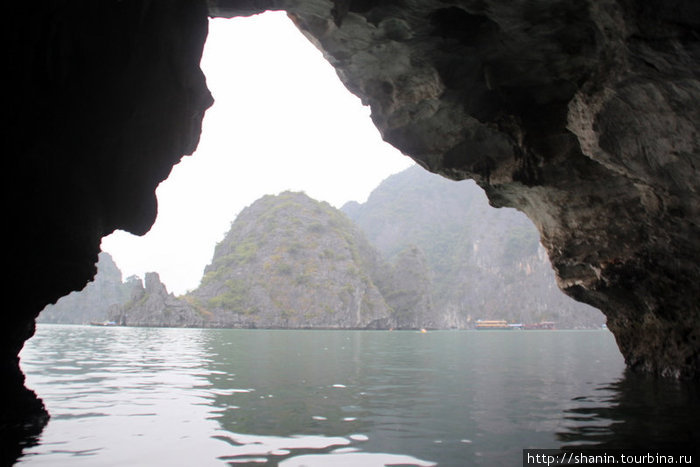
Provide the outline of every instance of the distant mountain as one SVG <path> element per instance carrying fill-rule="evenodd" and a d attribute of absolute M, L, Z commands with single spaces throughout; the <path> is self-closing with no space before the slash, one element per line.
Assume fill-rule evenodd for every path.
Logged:
<path fill-rule="evenodd" d="M 424 257 L 424 266 L 416 259 L 416 273 L 430 283 L 430 298 L 424 297 L 421 308 L 425 310 L 432 309 L 430 318 L 422 318 L 425 326 L 465 328 L 478 319 L 501 318 L 513 322 L 536 323 L 544 320 L 556 322 L 560 328 L 598 327 L 605 321 L 602 313 L 592 307 L 576 302 L 563 294 L 556 285 L 554 273 L 544 250 L 540 245 L 538 232 L 524 214 L 509 208 L 495 209 L 490 206 L 482 190 L 472 181 L 453 182 L 415 166 L 384 180 L 371 194 L 365 204 L 348 203 L 342 209 L 359 227 L 371 242 L 388 261 L 396 263 L 395 270 L 407 274 L 411 267 L 403 265 L 406 248 L 416 257 Z M 403 287 L 407 291 L 417 288 Z"/>
<path fill-rule="evenodd" d="M 199 287 L 187 295 L 188 302 L 209 316 L 208 325 L 226 327 L 326 328 L 385 328 L 390 326 L 391 312 L 374 281 L 381 266 L 379 257 L 361 233 L 344 214 L 326 203 L 318 202 L 301 193 L 286 192 L 276 196 L 265 196 L 240 212 L 223 240 L 216 246 L 212 262 L 207 266 Z"/>
<path fill-rule="evenodd" d="M 599 327 L 605 321 L 601 312 L 567 297 L 556 287 L 554 275 L 535 228 L 524 215 L 512 209 L 491 209 L 482 190 L 471 181 L 453 182 L 415 167 L 385 179 L 372 193 L 365 204 L 347 203 L 341 211 L 298 192 L 264 196 L 242 211 L 232 223 L 229 232 L 217 246 L 198 288 L 179 298 L 168 292 L 156 273 L 146 273 L 145 284 L 135 276 L 122 283 L 121 273 L 107 253 L 101 253 L 96 278 L 82 292 L 69 295 L 43 311 L 39 322 L 78 323 L 112 320 L 124 325 L 145 326 L 281 328 L 371 328 L 376 329 L 471 328 L 477 319 L 501 319 L 528 324 L 554 320 L 560 328 Z"/>
<path fill-rule="evenodd" d="M 93 281 L 87 284 L 81 292 L 74 292 L 58 300 L 56 304 L 46 306 L 39 316 L 37 321 L 41 323 L 81 324 L 93 322 L 102 322 L 108 320 L 108 312 L 111 306 L 123 303 L 129 299 L 132 287 L 131 281 L 138 279 L 130 278 L 126 283 L 122 282 L 122 274 L 109 253 L 101 252 L 98 258 L 97 273 Z"/>

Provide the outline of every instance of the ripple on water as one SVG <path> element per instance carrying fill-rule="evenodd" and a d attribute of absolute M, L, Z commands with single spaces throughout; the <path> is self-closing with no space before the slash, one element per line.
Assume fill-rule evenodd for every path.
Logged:
<path fill-rule="evenodd" d="M 246 457 L 251 457 L 273 455 L 281 455 L 276 453 L 285 452 L 285 455 L 290 453 L 294 450 L 319 450 L 339 446 L 346 446 L 352 443 L 348 438 L 340 437 L 312 436 L 304 436 L 300 435 L 288 437 L 256 435 L 229 432 L 225 435 L 216 436 L 214 437 L 230 444 L 227 455 L 218 457 L 223 460 L 234 460 Z"/>
<path fill-rule="evenodd" d="M 384 467 L 388 465 L 401 465 L 425 467 L 430 467 L 438 465 L 434 462 L 421 460 L 411 456 L 393 454 L 379 453 L 351 452 L 349 453 L 309 454 L 289 458 L 284 460 L 279 463 L 279 467 L 325 467 L 330 465 L 337 466 L 343 466 Z"/>
<path fill-rule="evenodd" d="M 467 358 L 476 334 L 445 334 L 444 346 L 424 348 L 417 354 L 410 334 L 334 333 L 327 336 L 352 336 L 352 351 L 342 352 L 334 343 L 332 360 L 317 351 L 326 335 L 317 332 L 318 342 L 296 333 L 143 329 L 112 329 L 39 326 L 37 334 L 23 349 L 22 360 L 28 384 L 42 396 L 52 416 L 39 444 L 24 451 L 28 465 L 239 465 L 324 466 L 329 465 L 368 466 L 392 464 L 427 466 L 483 460 L 484 466 L 501 464 L 503 447 L 516 462 L 523 445 L 539 446 L 549 442 L 599 438 L 627 419 L 611 416 L 608 407 L 622 400 L 595 397 L 589 402 L 581 397 L 595 390 L 569 379 L 569 374 L 604 383 L 619 372 L 614 365 L 601 375 L 597 366 L 589 376 L 590 354 L 595 352 L 583 341 L 573 350 L 586 358 L 571 365 L 561 363 L 557 334 L 547 334 L 552 341 L 543 341 L 544 355 L 557 355 L 551 360 L 542 360 L 543 352 L 525 352 L 514 359 L 510 343 L 497 362 L 518 362 L 505 373 L 482 368 L 485 359 Z M 603 395 L 617 396 L 617 388 Z M 290 436 L 294 433 L 306 433 L 311 436 Z M 253 436 L 236 432 L 261 433 Z"/>
<path fill-rule="evenodd" d="M 209 392 L 214 395 L 221 396 L 230 396 L 236 394 L 243 394 L 248 393 L 255 392 L 255 389 L 250 388 L 246 389 L 236 388 L 229 389 L 210 389 Z"/>
<path fill-rule="evenodd" d="M 101 417 L 110 416 L 106 413 L 94 412 L 74 413 L 72 412 L 70 413 L 62 413 L 51 416 L 56 420 L 70 420 L 84 418 Z"/>
<path fill-rule="evenodd" d="M 352 442 L 363 442 L 369 439 L 365 434 L 354 434 L 347 437 L 310 436 L 302 435 L 286 437 L 230 433 L 214 437 L 226 442 L 231 445 L 226 455 L 220 456 L 219 460 L 224 460 L 232 464 L 255 462 L 259 459 L 264 459 L 268 462 L 270 457 L 278 457 L 291 456 L 279 461 L 279 467 L 310 466 L 368 466 L 405 465 L 409 466 L 428 467 L 437 465 L 436 463 L 416 458 L 411 456 L 385 453 L 366 453 L 353 446 Z M 308 454 L 308 450 L 319 451 L 318 453 Z M 293 455 L 296 451 L 300 455 Z"/>

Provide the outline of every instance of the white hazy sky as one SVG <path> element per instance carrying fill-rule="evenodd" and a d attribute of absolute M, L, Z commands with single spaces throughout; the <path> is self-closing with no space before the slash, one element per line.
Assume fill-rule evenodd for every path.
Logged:
<path fill-rule="evenodd" d="M 362 202 L 383 179 L 412 165 L 413 161 L 382 140 L 370 119 L 370 111 L 342 85 L 334 70 L 283 13 L 266 13 L 255 17 L 212 20 L 202 62 L 208 85 L 216 102 L 206 113 L 201 140 L 197 151 L 174 167 L 170 177 L 157 188 L 159 207 L 156 223 L 144 237 L 138 237 L 119 231 L 103 239 L 101 248 L 112 255 L 125 278 L 133 274 L 143 277 L 146 272 L 157 271 L 170 292 L 180 294 L 197 287 L 205 266 L 210 262 L 216 243 L 222 239 L 238 212 L 265 194 L 275 194 L 287 190 L 304 191 L 310 196 L 339 208 L 350 199 Z"/>

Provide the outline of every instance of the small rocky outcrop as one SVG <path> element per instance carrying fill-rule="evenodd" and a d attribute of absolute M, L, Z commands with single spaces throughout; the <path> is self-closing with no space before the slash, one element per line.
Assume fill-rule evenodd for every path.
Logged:
<path fill-rule="evenodd" d="M 211 314 L 207 325 L 226 327 L 305 328 L 385 328 L 390 326 L 390 311 L 373 280 L 378 264 L 377 254 L 347 217 L 326 203 L 318 202 L 301 193 L 286 192 L 276 196 L 267 195 L 242 211 L 237 217 L 223 240 L 216 246 L 212 262 L 206 267 L 200 286 L 186 298 Z"/>
<path fill-rule="evenodd" d="M 170 327 L 202 327 L 205 322 L 205 315 L 185 301 L 176 297 L 166 289 L 165 285 L 161 282 L 158 273 L 150 272 L 145 274 L 145 286 L 139 281 L 132 282 L 131 296 L 128 302 L 122 305 L 116 305 L 111 308 L 109 314 L 110 320 L 120 325 L 135 326 Z"/>
<path fill-rule="evenodd" d="M 97 266 L 97 273 L 93 281 L 87 284 L 84 289 L 78 292 L 74 292 L 58 300 L 55 304 L 46 306 L 37 321 L 41 323 L 82 324 L 94 322 L 102 322 L 108 320 L 108 313 L 111 307 L 125 303 L 129 299 L 132 287 L 130 278 L 125 284 L 122 280 L 122 274 L 109 253 L 100 252 Z"/>

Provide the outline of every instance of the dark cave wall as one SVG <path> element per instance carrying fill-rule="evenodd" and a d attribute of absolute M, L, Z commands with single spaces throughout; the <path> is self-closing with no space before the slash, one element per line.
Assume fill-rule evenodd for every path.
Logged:
<path fill-rule="evenodd" d="M 213 102 L 198 64 L 207 32 L 207 11 L 203 2 L 187 0 L 121 1 L 68 0 L 64 1 L 16 2 L 4 12 L 5 30 L 11 40 L 6 91 L 9 121 L 5 131 L 9 183 L 5 189 L 8 209 L 10 248 L 8 269 L 12 275 L 10 292 L 18 297 L 17 306 L 6 309 L 0 336 L 0 369 L 5 401 L 0 417 L 0 430 L 22 423 L 33 413 L 42 419 L 41 404 L 32 393 L 24 389 L 17 356 L 24 343 L 34 332 L 34 319 L 45 306 L 72 291 L 81 289 L 94 275 L 101 238 L 118 228 L 142 235 L 151 227 L 157 213 L 156 188 L 182 156 L 193 152 L 198 142 L 204 110 Z"/>
<path fill-rule="evenodd" d="M 17 356 L 25 340 L 33 334 L 35 317 L 45 305 L 82 286 L 94 275 L 100 238 L 118 228 L 138 234 L 148 231 L 157 212 L 155 189 L 182 156 L 195 150 L 204 111 L 212 102 L 199 67 L 208 14 L 219 16 L 250 14 L 270 8 L 287 9 L 295 23 L 324 53 L 348 88 L 372 107 L 372 117 L 384 138 L 428 169 L 454 179 L 473 178 L 485 189 L 493 205 L 518 207 L 536 223 L 565 293 L 603 309 L 629 366 L 652 373 L 695 378 L 699 374 L 700 270 L 698 176 L 700 61 L 698 1 L 485 1 L 307 1 L 83 0 L 43 1 L 9 6 L 4 17 L 6 34 L 10 39 L 7 96 L 9 121 L 5 140 L 10 183 L 5 187 L 9 215 L 11 292 L 20 297 L 21 308 L 7 309 L 0 342 L 0 370 L 7 401 L 0 415 L 0 431 L 46 417 L 38 398 L 24 388 Z"/>

